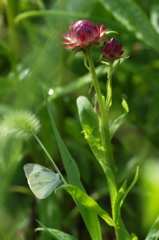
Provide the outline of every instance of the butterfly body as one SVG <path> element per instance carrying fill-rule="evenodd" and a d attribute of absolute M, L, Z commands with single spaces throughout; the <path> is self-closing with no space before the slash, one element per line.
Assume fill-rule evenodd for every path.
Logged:
<path fill-rule="evenodd" d="M 38 164 L 35 164 L 29 163 L 25 165 L 24 166 L 24 171 L 30 188 L 36 197 L 40 199 L 43 199 L 50 195 L 60 183 L 61 181 L 60 177 L 58 173 L 55 173 L 49 169 Z"/>

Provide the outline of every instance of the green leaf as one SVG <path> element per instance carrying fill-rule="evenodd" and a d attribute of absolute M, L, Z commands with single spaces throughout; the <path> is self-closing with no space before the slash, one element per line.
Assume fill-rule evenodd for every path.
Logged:
<path fill-rule="evenodd" d="M 117 194 L 116 200 L 115 203 L 113 207 L 114 207 L 115 217 L 115 222 L 118 222 L 120 217 L 120 215 L 121 203 L 126 191 L 127 184 L 127 180 L 125 181 L 124 182 L 120 188 Z"/>
<path fill-rule="evenodd" d="M 126 198 L 126 197 L 131 189 L 132 189 L 136 182 L 137 182 L 139 174 L 139 167 L 137 167 L 136 171 L 135 176 L 129 187 L 127 189 L 127 180 L 125 180 L 118 192 L 115 203 L 114 207 L 115 209 L 115 213 L 116 219 L 117 221 L 120 217 L 120 210 L 125 198 Z"/>
<path fill-rule="evenodd" d="M 129 111 L 128 105 L 125 99 L 122 100 L 122 105 L 125 111 L 125 113 L 121 115 L 116 119 L 114 120 L 110 127 L 110 134 L 111 140 L 112 138 L 119 127 L 126 121 L 127 115 L 127 114 Z"/>
<path fill-rule="evenodd" d="M 63 232 L 56 229 L 50 228 L 45 227 L 43 224 L 38 221 L 38 223 L 43 227 L 41 228 L 37 228 L 34 230 L 39 231 L 43 231 L 47 233 L 52 237 L 57 240 L 76 240 L 78 239 L 68 234 Z"/>
<path fill-rule="evenodd" d="M 119 239 L 125 239 L 129 240 L 132 239 L 129 234 L 125 227 L 120 215 L 121 209 L 122 204 L 128 193 L 135 184 L 138 178 L 139 172 L 139 168 L 137 167 L 136 173 L 134 178 L 132 182 L 128 188 L 127 187 L 127 180 L 125 180 L 118 192 L 116 198 L 115 203 L 113 207 L 113 209 L 115 221 L 117 223 L 118 229 Z"/>
<path fill-rule="evenodd" d="M 53 131 L 58 145 L 63 162 L 67 175 L 69 182 L 70 183 L 78 187 L 83 191 L 85 192 L 85 190 L 80 179 L 80 174 L 78 168 L 78 167 L 75 161 L 68 150 L 63 140 L 60 135 L 55 123 L 55 121 L 52 112 L 51 106 L 52 106 L 48 101 L 44 92 L 44 96 L 49 115 Z M 98 218 L 96 214 L 83 206 L 79 201 L 75 200 L 76 203 L 82 216 L 85 223 L 92 239 L 93 240 L 102 240 L 101 234 L 101 230 Z"/>
<path fill-rule="evenodd" d="M 105 8 L 118 20 L 118 22 L 125 26 L 125 28 L 134 33 L 138 39 L 142 40 L 143 42 L 154 49 L 158 52 L 159 52 L 159 48 L 158 39 L 159 37 L 153 26 L 151 24 L 148 17 L 141 7 L 133 0 L 101 0 L 102 3 Z"/>
<path fill-rule="evenodd" d="M 152 5 L 151 10 L 151 14 L 150 12 L 151 16 L 151 22 L 154 27 L 159 34 L 159 23 L 158 25 L 159 17 L 159 6 L 157 5 Z"/>
<path fill-rule="evenodd" d="M 93 108 L 91 104 L 87 98 L 83 96 L 79 96 L 77 100 L 77 104 L 80 121 L 82 126 L 84 135 L 92 151 L 96 158 L 100 163 L 104 163 L 105 161 L 105 151 L 101 141 L 101 134 L 99 130 L 99 124 L 97 115 L 95 113 Z"/>
<path fill-rule="evenodd" d="M 57 189 L 65 189 L 69 194 L 75 198 L 83 205 L 87 208 L 93 211 L 103 219 L 108 225 L 113 226 L 114 226 L 114 223 L 112 219 L 106 211 L 101 208 L 95 200 L 90 197 L 85 193 L 77 187 L 69 184 L 65 184 L 60 187 Z"/>
<path fill-rule="evenodd" d="M 148 233 L 145 239 L 146 240 L 158 240 L 159 236 L 159 216 L 158 216 L 155 221 L 153 225 L 152 226 L 152 227 Z"/>
<path fill-rule="evenodd" d="M 102 167 L 104 172 L 107 177 L 111 199 L 112 204 L 114 203 L 116 198 L 117 192 L 115 179 L 111 169 L 108 167 L 105 161 L 105 154 L 104 149 L 102 145 L 101 139 L 101 135 L 99 129 L 99 124 L 98 119 L 91 104 L 87 98 L 83 96 L 82 96 L 77 99 L 77 104 L 78 108 L 79 116 L 83 130 L 85 137 L 89 145 L 97 160 L 98 160 Z"/>
<path fill-rule="evenodd" d="M 123 222 L 121 218 L 120 218 L 118 222 L 117 229 L 118 227 L 118 239 L 127 240 L 131 240 L 131 236 L 130 235 L 126 229 Z"/>
<path fill-rule="evenodd" d="M 138 240 L 138 238 L 133 232 L 131 235 L 131 239 L 134 240 Z"/>
<path fill-rule="evenodd" d="M 121 63 L 121 59 L 117 59 L 119 60 L 114 61 L 113 66 L 111 73 L 112 75 Z"/>
<path fill-rule="evenodd" d="M 127 188 L 125 193 L 121 202 L 121 207 L 122 205 L 124 200 L 128 194 L 131 189 L 133 188 L 137 181 L 139 176 L 139 167 L 137 167 L 135 175 L 133 180 L 128 188 Z"/>
<path fill-rule="evenodd" d="M 125 99 L 122 99 L 122 105 L 126 113 L 128 113 L 129 112 L 129 108 L 127 103 Z"/>

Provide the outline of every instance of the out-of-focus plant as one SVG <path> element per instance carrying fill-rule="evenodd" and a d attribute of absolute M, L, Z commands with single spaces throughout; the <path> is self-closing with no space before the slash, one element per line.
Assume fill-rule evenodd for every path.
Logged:
<path fill-rule="evenodd" d="M 75 236 L 84 234 L 74 220 L 74 215 L 79 211 L 85 223 L 84 233 L 89 232 L 91 239 L 112 239 L 108 232 L 114 235 L 113 227 L 118 238 L 138 239 L 135 235 L 130 236 L 130 232 L 135 232 L 139 239 L 144 237 L 157 215 L 158 209 L 157 203 L 158 190 L 157 186 L 158 154 L 158 72 L 159 67 L 157 54 L 159 50 L 158 25 L 159 6 L 156 0 L 150 2 L 129 0 L 119 0 L 97 1 L 62 1 L 45 1 L 41 0 L 33 1 L 9 0 L 0 0 L 0 90 L 1 94 L 0 113 L 1 118 L 0 125 L 0 178 L 1 182 L 0 191 L 0 218 L 1 222 L 0 239 L 29 239 L 29 234 L 35 239 L 33 230 L 38 226 L 36 219 L 40 219 L 41 230 L 40 239 L 45 240 L 45 233 L 56 239 L 77 239 L 57 229 L 63 228 Z M 70 198 L 66 198 L 61 208 L 62 194 L 67 195 L 64 190 L 43 200 L 36 200 L 27 187 L 21 185 L 26 184 L 22 166 L 22 160 L 26 162 L 37 163 L 27 169 L 28 182 L 33 192 L 42 198 L 50 194 L 59 183 L 64 184 L 58 189 L 65 189 L 73 198 L 78 207 L 66 214 Z M 89 100 L 83 96 L 79 97 L 77 101 L 79 115 L 84 135 L 92 151 L 87 148 L 84 140 L 79 144 L 81 138 L 80 129 L 75 113 L 75 98 L 80 95 L 87 95 L 89 87 Z M 140 169 L 140 179 L 125 200 L 127 193 L 137 180 L 138 168 L 132 184 L 127 184 L 126 179 L 130 179 L 133 175 L 137 166 L 148 158 L 148 163 Z M 145 240 L 158 239 L 158 217 Z M 63 35 L 66 49 L 73 48 L 75 55 L 70 51 L 65 51 L 60 43 L 60 35 L 72 21 L 78 21 L 71 24 L 68 32 Z M 121 33 L 119 44 L 116 39 L 107 40 L 109 29 L 115 29 Z M 61 157 L 57 148 L 54 137 L 58 143 L 67 177 L 61 172 L 52 159 L 56 160 L 60 166 Z M 57 174 L 37 164 L 48 165 L 48 157 L 53 164 Z M 130 54 L 130 60 L 123 61 L 123 49 Z M 123 124 L 128 116 L 128 103 L 131 110 L 128 118 L 135 126 L 128 122 Z M 105 39 L 100 58 L 99 43 Z M 64 144 L 70 148 L 72 155 L 76 156 L 75 162 Z M 103 221 L 99 222 L 98 215 L 110 226 L 106 226 Z M 50 123 L 45 108 L 46 104 L 49 113 Z M 43 97 L 39 82 L 45 92 Z M 40 118 L 41 126 L 37 118 L 32 111 Z M 96 184 L 100 183 L 100 188 L 96 189 Z M 109 194 L 111 204 L 107 203 Z M 79 22 L 78 19 L 88 19 Z M 51 125 L 54 133 L 51 135 Z M 108 26 L 106 30 L 102 25 Z M 39 231 L 35 234 L 38 238 Z M 83 56 L 85 68 L 83 67 Z M 57 123 L 56 128 L 54 117 Z"/>

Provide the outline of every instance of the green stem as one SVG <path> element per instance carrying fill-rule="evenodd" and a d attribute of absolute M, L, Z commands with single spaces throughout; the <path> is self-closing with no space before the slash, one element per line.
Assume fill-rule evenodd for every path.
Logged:
<path fill-rule="evenodd" d="M 99 85 L 93 61 L 91 54 L 90 49 L 86 49 L 86 55 L 88 60 L 89 68 L 93 81 L 93 83 L 97 96 L 100 112 L 100 124 L 101 132 L 102 144 L 105 150 L 105 162 L 112 171 L 112 172 L 114 176 L 114 189 L 112 192 L 112 184 L 109 178 L 110 177 L 106 174 L 108 185 L 110 196 L 112 211 L 113 220 L 115 215 L 114 203 L 114 190 L 115 190 L 117 194 L 117 188 L 116 171 L 114 159 L 112 149 L 110 137 L 109 128 L 109 105 L 105 104 Z M 107 94 L 107 97 L 106 102 L 110 102 L 111 98 L 111 93 L 109 90 L 110 95 L 108 96 Z M 111 82 L 111 77 L 110 79 L 111 74 L 109 74 L 109 83 L 112 83 Z M 105 168 L 103 165 L 103 169 L 105 173 Z M 109 84 L 110 88 L 112 86 Z M 116 236 L 118 235 L 117 233 Z"/>
<path fill-rule="evenodd" d="M 111 169 L 113 173 L 115 181 L 115 185 L 116 193 L 118 188 L 117 186 L 116 173 L 116 171 L 115 164 L 112 149 L 110 137 L 109 126 L 109 109 L 111 105 L 112 101 L 112 90 L 111 86 L 112 74 L 112 64 L 110 64 L 108 68 L 107 87 L 106 91 L 107 91 L 106 101 L 104 101 L 99 85 L 95 70 L 95 69 L 90 49 L 86 49 L 86 55 L 88 60 L 89 68 L 90 73 L 93 80 L 94 87 L 96 92 L 101 116 L 100 115 L 101 121 L 101 131 L 102 143 L 105 149 L 105 155 L 106 163 Z M 114 201 L 114 191 L 111 190 L 112 186 L 108 178 L 108 176 L 106 176 L 108 181 L 108 186 L 110 195 L 112 211 L 112 215 L 114 220 L 115 216 Z M 121 240 L 120 233 L 121 229 L 119 227 L 117 222 L 116 221 L 115 231 L 117 239 L 117 240 Z"/>
<path fill-rule="evenodd" d="M 104 122 L 106 126 L 106 130 L 105 135 L 107 146 L 108 155 L 110 159 L 110 166 L 112 171 L 113 171 L 115 179 L 116 181 L 116 168 L 113 154 L 112 149 L 110 136 L 109 127 L 109 109 L 112 103 L 112 88 L 111 84 L 112 80 L 112 65 L 111 63 L 108 67 L 107 85 L 106 92 L 107 96 L 106 94 L 105 108 L 103 114 Z"/>
<path fill-rule="evenodd" d="M 16 13 L 16 5 L 14 0 L 7 0 L 7 14 L 8 26 L 9 32 L 10 46 L 12 54 L 11 61 L 12 66 L 12 70 L 14 74 L 15 83 L 18 84 L 19 82 L 19 80 L 17 68 L 17 62 L 19 47 L 18 42 L 18 38 L 16 32 L 15 26 L 14 24 L 14 20 Z"/>
<path fill-rule="evenodd" d="M 110 63 L 108 67 L 107 77 L 106 92 L 107 94 L 105 103 L 105 107 L 107 110 L 105 111 L 109 111 L 109 109 L 112 104 L 112 85 L 111 87 L 112 83 L 112 73 L 113 63 Z M 124 231 L 124 226 L 121 225 L 121 220 L 119 223 L 117 218 L 116 220 L 115 214 L 116 210 L 115 208 L 114 210 L 114 204 L 112 204 L 112 211 L 113 219 L 115 222 L 115 232 L 117 240 L 123 240 L 123 236 L 122 236 L 121 232 Z M 109 143 L 111 144 L 109 140 L 108 145 Z M 116 188 L 117 190 L 117 186 L 116 184 Z"/>
<path fill-rule="evenodd" d="M 50 155 L 40 140 L 35 134 L 34 136 L 35 138 L 45 153 L 48 157 L 49 159 L 52 163 L 55 169 L 59 174 L 62 180 L 65 184 L 67 183 L 63 177 L 60 171 L 55 163 L 52 159 Z"/>
<path fill-rule="evenodd" d="M 116 171 L 113 154 L 112 151 L 111 143 L 110 139 L 108 115 L 109 113 L 109 106 L 107 105 L 105 106 L 103 97 L 101 92 L 96 74 L 94 65 L 90 49 L 89 47 L 87 50 L 86 48 L 86 53 L 89 65 L 89 69 L 92 77 L 94 86 L 97 96 L 99 106 L 100 110 L 101 118 L 101 130 L 102 142 L 105 150 L 106 162 L 111 169 L 114 175 L 114 176 L 116 180 Z M 108 99 L 108 96 L 107 97 Z"/>
<path fill-rule="evenodd" d="M 112 88 L 111 84 L 112 80 L 112 65 L 110 62 L 110 66 L 109 64 L 108 69 L 107 82 L 106 89 L 107 95 L 106 100 L 105 107 L 109 109 L 112 103 Z"/>

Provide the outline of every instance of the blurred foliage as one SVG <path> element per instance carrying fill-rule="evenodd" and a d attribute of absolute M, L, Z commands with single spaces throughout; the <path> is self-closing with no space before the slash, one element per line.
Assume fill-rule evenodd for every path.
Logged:
<path fill-rule="evenodd" d="M 144 239 L 159 212 L 158 196 L 159 192 L 158 185 L 159 157 L 158 147 L 159 143 L 159 115 L 158 111 L 159 93 L 159 4 L 158 0 L 81 0 L 77 1 L 69 0 L 15 0 L 0 0 L 0 118 L 3 119 L 9 112 L 17 110 L 26 110 L 37 115 L 41 124 L 41 129 L 39 137 L 65 176 L 60 156 L 51 128 L 40 85 L 42 84 L 48 93 L 52 90 L 53 94 L 48 96 L 52 104 L 57 125 L 63 139 L 79 166 L 83 183 L 87 190 L 99 203 L 104 208 L 109 209 L 109 199 L 104 183 L 104 177 L 98 164 L 95 160 L 81 133 L 81 128 L 77 113 L 76 100 L 79 95 L 86 95 L 94 104 L 94 91 L 89 92 L 91 84 L 91 79 L 83 63 L 83 56 L 81 52 L 75 54 L 70 50 L 65 50 L 64 46 L 60 44 L 61 38 L 60 34 L 65 33 L 72 22 L 82 19 L 88 19 L 97 23 L 103 23 L 108 29 L 118 31 L 119 35 L 111 34 L 108 38 L 115 37 L 123 46 L 125 56 L 129 56 L 118 68 L 113 77 L 113 105 L 111 109 L 111 117 L 112 121 L 123 112 L 121 104 L 123 96 L 127 101 L 130 109 L 127 123 L 121 126 L 112 140 L 115 158 L 118 169 L 118 179 L 120 183 L 126 178 L 131 179 L 137 165 L 140 165 L 141 175 L 138 183 L 129 194 L 123 212 L 123 219 L 130 232 L 134 232 L 140 239 Z M 36 219 L 40 220 L 45 226 L 62 230 L 80 239 L 90 239 L 72 199 L 64 192 L 53 194 L 44 200 L 36 200 L 30 192 L 23 171 L 23 165 L 28 162 L 35 162 L 51 168 L 49 161 L 33 138 L 26 141 L 10 139 L 4 149 L 3 138 L 0 138 L 0 178 L 1 182 L 0 191 L 0 239 L 35 240 L 47 240 L 52 239 L 45 233 L 33 231 L 38 225 Z M 92 52 L 100 79 L 101 89 L 105 91 L 106 74 L 99 65 L 100 47 L 95 47 Z M 103 231 L 103 239 L 113 239 L 114 235 L 111 228 L 105 228 L 102 221 Z"/>

